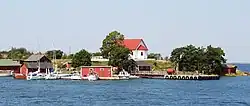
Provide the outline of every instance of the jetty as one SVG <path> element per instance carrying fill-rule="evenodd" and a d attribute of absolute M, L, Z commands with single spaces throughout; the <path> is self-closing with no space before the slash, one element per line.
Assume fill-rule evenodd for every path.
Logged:
<path fill-rule="evenodd" d="M 131 75 L 135 75 L 140 77 L 141 78 L 156 79 L 161 79 L 176 80 L 219 80 L 220 78 L 220 76 L 218 75 L 211 75 L 195 74 L 191 75 L 187 74 L 168 74 L 167 72 L 163 71 L 149 71 L 145 72 L 142 71 L 140 72 L 131 73 Z"/>
<path fill-rule="evenodd" d="M 220 78 L 220 76 L 218 75 L 166 75 L 165 74 L 164 79 L 175 80 L 219 80 Z"/>

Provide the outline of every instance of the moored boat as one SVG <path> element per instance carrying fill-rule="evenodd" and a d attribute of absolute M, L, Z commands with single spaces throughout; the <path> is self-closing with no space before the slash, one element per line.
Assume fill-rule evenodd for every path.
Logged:
<path fill-rule="evenodd" d="M 139 76 L 131 75 L 130 74 L 129 79 L 139 79 L 140 77 Z"/>
<path fill-rule="evenodd" d="M 0 73 L 0 77 L 10 77 L 13 76 L 9 73 Z"/>
<path fill-rule="evenodd" d="M 58 74 L 47 74 L 45 77 L 46 80 L 55 80 L 60 78 L 56 75 Z"/>
<path fill-rule="evenodd" d="M 0 77 L 11 77 L 13 75 L 13 71 L 5 70 L 7 71 L 3 70 L 0 70 Z"/>
<path fill-rule="evenodd" d="M 45 80 L 45 74 L 41 73 L 29 73 L 27 76 L 27 80 Z"/>
<path fill-rule="evenodd" d="M 87 77 L 88 80 L 90 81 L 94 81 L 99 79 L 98 75 L 96 73 L 92 72 L 91 71 Z"/>
<path fill-rule="evenodd" d="M 71 80 L 82 80 L 81 76 L 79 75 L 72 75 L 71 78 Z"/>
<path fill-rule="evenodd" d="M 119 78 L 120 79 L 130 79 L 130 75 L 127 71 L 123 70 L 124 71 L 119 72 L 119 74 L 117 75 Z"/>
<path fill-rule="evenodd" d="M 50 70 L 46 70 L 46 72 L 45 79 L 48 80 L 54 80 L 59 79 L 58 73 L 50 72 Z"/>
<path fill-rule="evenodd" d="M 16 73 L 13 75 L 14 79 L 26 79 L 27 76 L 23 74 L 19 73 Z"/>
<path fill-rule="evenodd" d="M 71 80 L 71 78 L 72 74 L 58 74 L 58 77 L 61 79 L 67 80 Z"/>

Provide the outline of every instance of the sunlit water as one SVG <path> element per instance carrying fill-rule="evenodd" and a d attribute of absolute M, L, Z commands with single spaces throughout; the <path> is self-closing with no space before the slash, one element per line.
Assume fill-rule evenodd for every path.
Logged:
<path fill-rule="evenodd" d="M 41 80 L 33 81 L 19 80 L 15 80 L 11 77 L 0 78 L 1 83 L 0 86 L 0 105 L 3 106 L 158 106 L 156 105 L 163 106 L 250 106 L 250 77 L 223 77 L 219 80 L 209 81 L 184 81 L 166 80 L 144 79 L 129 80 L 113 81 L 98 81 L 94 82 L 84 81 L 57 80 L 51 81 Z"/>

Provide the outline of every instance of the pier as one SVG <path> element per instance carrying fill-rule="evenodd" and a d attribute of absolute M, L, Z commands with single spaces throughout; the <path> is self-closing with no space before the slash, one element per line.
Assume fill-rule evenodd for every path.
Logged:
<path fill-rule="evenodd" d="M 165 74 L 164 79 L 175 80 L 219 80 L 220 78 L 220 76 L 218 75 L 166 75 Z"/>
<path fill-rule="evenodd" d="M 156 79 L 161 79 L 176 80 L 219 80 L 220 78 L 220 76 L 218 75 L 197 75 L 193 74 L 195 75 L 177 74 L 169 75 L 167 72 L 163 71 L 157 71 L 145 72 L 146 71 L 142 72 L 130 73 L 133 75 L 139 76 L 141 78 Z"/>

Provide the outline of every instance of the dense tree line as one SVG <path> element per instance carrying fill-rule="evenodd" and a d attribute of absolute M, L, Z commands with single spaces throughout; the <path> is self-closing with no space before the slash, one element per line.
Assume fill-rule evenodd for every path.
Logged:
<path fill-rule="evenodd" d="M 196 47 L 192 45 L 188 45 L 188 46 L 177 48 L 172 51 L 170 59 L 173 63 L 175 63 L 176 68 L 181 71 L 198 71 L 201 73 L 203 72 L 209 74 L 220 74 L 221 70 L 222 72 L 223 64 L 226 63 L 226 59 L 224 58 L 225 54 L 223 50 L 219 47 L 212 47 L 211 45 L 206 47 L 207 48 L 200 47 Z"/>
<path fill-rule="evenodd" d="M 24 60 L 26 59 L 33 54 L 35 53 L 29 51 L 25 48 L 21 47 L 22 48 L 13 48 L 15 47 L 11 48 L 10 50 L 6 51 L 0 51 L 0 59 L 9 59 L 20 60 Z M 35 54 L 45 54 L 48 58 L 53 59 L 54 56 L 57 59 L 72 59 L 73 55 L 74 54 L 66 55 L 63 51 L 59 50 L 50 50 L 48 51 L 44 52 L 46 53 L 42 53 L 40 52 Z"/>

